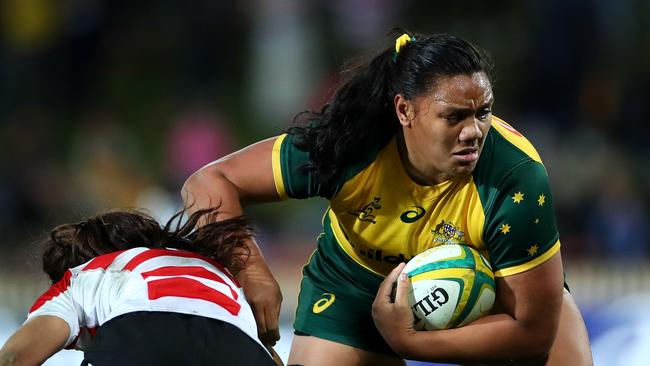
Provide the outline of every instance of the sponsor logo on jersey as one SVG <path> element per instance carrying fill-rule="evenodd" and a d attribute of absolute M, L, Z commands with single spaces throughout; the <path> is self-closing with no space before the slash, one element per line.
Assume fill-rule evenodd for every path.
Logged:
<path fill-rule="evenodd" d="M 442 220 L 442 222 L 435 226 L 435 228 L 431 231 L 434 237 L 432 242 L 435 244 L 466 244 L 463 240 L 464 236 L 464 232 L 459 230 L 453 223 Z"/>
<path fill-rule="evenodd" d="M 408 210 L 404 212 L 400 215 L 400 220 L 404 222 L 405 223 L 412 223 L 418 220 L 423 217 L 426 212 L 426 211 L 423 207 L 417 206 L 411 206 L 415 209 L 413 210 Z"/>
<path fill-rule="evenodd" d="M 373 201 L 363 206 L 361 209 L 351 210 L 346 213 L 356 216 L 359 220 L 375 224 L 376 223 L 375 219 L 375 215 L 373 215 L 373 211 L 377 209 L 381 209 L 381 205 L 379 203 L 381 197 L 374 197 Z"/>
<path fill-rule="evenodd" d="M 318 301 L 315 302 L 312 309 L 313 313 L 318 314 L 322 312 L 328 308 L 328 307 L 334 303 L 336 296 L 332 293 L 323 293 Z"/>
<path fill-rule="evenodd" d="M 408 261 L 412 258 L 407 257 L 402 253 L 398 253 L 395 255 L 385 255 L 381 249 L 368 249 L 364 250 L 357 250 L 360 256 L 368 259 L 380 262 L 385 262 L 393 264 L 397 264 Z"/>

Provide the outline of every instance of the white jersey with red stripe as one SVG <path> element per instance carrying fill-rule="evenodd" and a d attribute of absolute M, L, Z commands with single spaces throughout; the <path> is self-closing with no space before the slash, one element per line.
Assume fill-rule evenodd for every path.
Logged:
<path fill-rule="evenodd" d="M 65 347 L 83 348 L 82 344 L 76 342 L 85 329 L 93 336 L 97 328 L 113 318 L 127 313 L 139 311 L 173 312 L 203 316 L 220 320 L 238 327 L 258 343 L 256 323 L 251 309 L 240 286 L 228 271 L 216 262 L 198 254 L 181 250 L 164 248 L 156 249 L 140 247 L 102 255 L 67 271 L 63 278 L 38 298 L 30 310 L 27 320 L 44 315 L 56 316 L 66 321 L 71 331 Z"/>

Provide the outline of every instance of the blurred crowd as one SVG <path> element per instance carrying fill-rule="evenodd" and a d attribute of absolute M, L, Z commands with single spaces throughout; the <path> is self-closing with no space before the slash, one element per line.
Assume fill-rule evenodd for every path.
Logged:
<path fill-rule="evenodd" d="M 551 178 L 565 257 L 570 259 L 597 258 L 619 261 L 647 260 L 650 254 L 647 223 L 650 212 L 650 151 L 645 134 L 650 116 L 650 0 L 504 1 L 475 1 L 451 2 L 368 0 L 266 0 L 181 2 L 165 0 L 0 0 L 0 225 L 2 266 L 20 266 L 24 253 L 52 225 L 111 208 L 129 206 L 146 207 L 163 220 L 181 207 L 179 191 L 184 179 L 197 168 L 251 142 L 277 134 L 290 125 L 295 114 L 325 102 L 337 80 L 337 70 L 347 58 L 392 44 L 386 36 L 395 25 L 420 33 L 450 32 L 474 42 L 490 52 L 496 62 L 495 113 L 532 139 L 545 162 Z M 322 208 L 307 204 L 270 206 L 253 212 L 270 246 L 300 231 L 310 242 L 294 241 L 295 245 L 313 246 Z"/>

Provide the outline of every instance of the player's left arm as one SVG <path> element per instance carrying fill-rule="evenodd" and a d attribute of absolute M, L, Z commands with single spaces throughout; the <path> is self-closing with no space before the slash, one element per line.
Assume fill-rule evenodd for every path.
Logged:
<path fill-rule="evenodd" d="M 558 328 L 563 292 L 563 270 L 557 230 L 552 205 L 549 182 L 543 165 L 532 161 L 518 167 L 501 182 L 498 193 L 488 206 L 484 241 L 488 247 L 496 279 L 496 298 L 493 314 L 482 318 L 461 328 L 436 331 L 413 331 L 412 326 L 413 318 L 405 296 L 408 291 L 408 281 L 399 281 L 396 303 L 390 303 L 390 289 L 398 274 L 392 273 L 381 286 L 373 308 L 373 316 L 378 329 L 394 350 L 407 358 L 445 362 L 474 362 L 499 361 L 515 359 L 544 359 L 551 347 Z"/>
<path fill-rule="evenodd" d="M 544 360 L 552 344 L 558 327 L 563 288 L 563 279 L 561 259 L 558 251 L 547 261 L 531 270 L 515 275 L 497 279 L 497 296 L 495 306 L 496 312 L 460 328 L 434 331 L 414 331 L 413 326 L 413 317 L 407 297 L 410 284 L 406 278 L 399 278 L 395 303 L 391 302 L 390 295 L 392 286 L 403 266 L 398 266 L 381 285 L 376 299 L 373 305 L 373 316 L 377 328 L 395 352 L 408 359 L 456 363 L 500 361 L 507 360 L 528 360 L 525 364 L 533 364 L 534 360 Z"/>
<path fill-rule="evenodd" d="M 70 335 L 70 329 L 66 321 L 58 317 L 45 315 L 35 317 L 27 322 L 8 339 L 0 351 L 0 366 L 21 366 L 40 365 L 46 360 L 64 347 Z"/>

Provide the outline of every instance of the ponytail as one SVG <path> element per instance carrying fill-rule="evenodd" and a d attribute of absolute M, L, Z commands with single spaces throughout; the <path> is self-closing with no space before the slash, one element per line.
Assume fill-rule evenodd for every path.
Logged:
<path fill-rule="evenodd" d="M 369 152 L 379 150 L 389 142 L 401 128 L 393 106 L 394 96 L 399 93 L 407 99 L 412 99 L 431 91 L 439 77 L 485 72 L 489 78 L 492 72 L 492 61 L 485 52 L 463 39 L 446 34 L 437 34 L 429 36 L 402 34 L 391 47 L 386 48 L 369 60 L 363 60 L 343 69 L 344 81 L 329 102 L 323 106 L 320 112 L 308 111 L 298 114 L 294 119 L 296 126 L 289 128 L 287 132 L 295 137 L 294 145 L 300 150 L 309 152 L 309 161 L 302 166 L 303 171 L 314 174 L 321 183 L 334 178 L 346 167 L 355 163 Z"/>
<path fill-rule="evenodd" d="M 384 146 L 398 130 L 399 122 L 394 112 L 389 79 L 393 66 L 391 49 L 386 49 L 369 61 L 363 61 L 350 65 L 342 72 L 346 80 L 335 93 L 331 101 L 324 106 L 320 112 L 302 112 L 294 120 L 305 125 L 290 128 L 287 132 L 298 137 L 295 142 L 296 148 L 310 152 L 310 160 L 303 168 L 308 171 L 313 171 L 322 181 L 336 176 L 342 168 L 354 162 L 361 153 Z"/>

